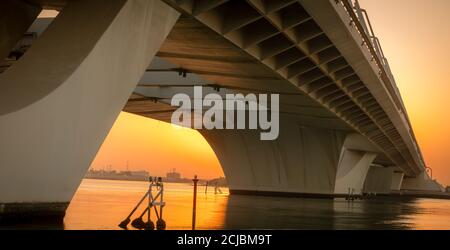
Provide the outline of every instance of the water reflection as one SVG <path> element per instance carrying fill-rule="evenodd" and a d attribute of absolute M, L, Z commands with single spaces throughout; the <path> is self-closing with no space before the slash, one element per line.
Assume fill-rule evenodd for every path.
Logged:
<path fill-rule="evenodd" d="M 82 184 L 68 209 L 66 216 L 64 220 L 66 229 L 118 229 L 117 225 L 127 216 L 148 188 L 148 184 L 144 182 L 120 181 L 90 180 L 83 180 Z M 167 224 L 167 229 L 191 229 L 193 193 L 192 186 L 188 184 L 165 183 L 164 199 L 167 205 L 164 207 L 163 217 Z M 223 195 L 214 195 L 213 190 L 209 189 L 208 196 L 204 192 L 204 187 L 199 187 L 197 209 L 197 228 L 204 229 L 219 229 L 223 228 L 224 217 L 228 192 Z M 132 218 L 133 219 L 145 209 L 143 205 Z M 157 217 L 153 215 L 153 222 Z"/>
<path fill-rule="evenodd" d="M 446 200 L 385 198 L 381 199 L 348 202 L 343 199 L 332 200 L 322 199 L 310 199 L 229 195 L 226 189 L 223 194 L 214 194 L 214 190 L 210 188 L 207 195 L 204 187 L 199 187 L 197 210 L 197 229 L 396 229 L 450 229 L 450 201 Z M 91 180 L 84 180 L 67 211 L 64 223 L 52 223 L 31 221 L 27 224 L 2 226 L 0 228 L 13 229 L 113 229 L 119 229 L 118 224 L 123 220 L 146 191 L 148 187 L 146 182 Z M 167 205 L 164 209 L 164 219 L 167 223 L 167 229 L 191 230 L 192 210 L 192 186 L 188 184 L 178 184 L 166 183 L 164 197 Z M 145 207 L 141 207 L 136 214 L 140 214 Z"/>
<path fill-rule="evenodd" d="M 406 216 L 414 216 L 419 212 L 415 204 L 416 200 L 413 199 L 383 198 L 382 199 L 357 201 L 353 202 L 349 202 L 342 200 L 335 201 L 333 219 L 334 217 L 334 229 L 381 229 L 398 230 L 413 229 L 413 224 L 403 219 Z"/>
<path fill-rule="evenodd" d="M 370 200 L 349 202 L 342 199 L 333 200 L 319 199 L 306 199 L 240 196 L 230 195 L 228 199 L 227 212 L 225 223 L 225 228 L 240 229 L 411 229 L 410 223 L 402 222 L 404 216 L 410 216 L 418 212 L 414 200 L 405 200 L 401 202 L 387 199 L 379 200 Z"/>

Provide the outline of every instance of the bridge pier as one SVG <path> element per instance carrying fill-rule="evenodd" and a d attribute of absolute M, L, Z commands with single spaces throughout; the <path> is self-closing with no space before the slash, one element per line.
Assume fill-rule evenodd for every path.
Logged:
<path fill-rule="evenodd" d="M 404 177 L 404 173 L 400 171 L 396 170 L 394 170 L 392 174 L 391 183 L 391 191 L 400 191 L 403 181 Z"/>
<path fill-rule="evenodd" d="M 441 186 L 437 181 L 432 179 L 426 172 L 424 172 L 418 176 L 413 178 L 409 178 L 405 177 L 402 183 L 401 190 L 406 191 L 433 192 L 444 192 L 444 187 Z"/>
<path fill-rule="evenodd" d="M 393 187 L 398 186 L 398 179 L 394 178 L 396 176 L 394 172 L 394 168 L 390 167 L 386 167 L 377 165 L 372 165 L 369 170 L 364 186 L 364 193 L 381 194 L 390 194 L 394 190 Z"/>
<path fill-rule="evenodd" d="M 280 121 L 280 137 L 275 141 L 259 141 L 259 131 L 243 130 L 239 131 L 219 130 L 201 130 L 201 132 L 214 150 L 222 166 L 230 187 L 231 193 L 292 196 L 325 197 L 347 196 L 350 188 L 354 194 L 361 194 L 369 168 L 377 155 L 376 149 L 372 148 L 361 136 L 344 131 L 321 128 L 306 127 L 301 125 L 292 119 L 281 116 Z M 353 148 L 361 148 L 357 151 Z"/>
<path fill-rule="evenodd" d="M 18 62 L 0 76 L 0 219 L 11 217 L 23 217 L 44 215 L 62 216 L 87 170 L 117 117 L 146 69 L 178 18 L 179 13 L 159 0 L 81 0 L 70 2 L 45 32 Z"/>
<path fill-rule="evenodd" d="M 371 164 L 376 158 L 377 154 L 372 152 L 358 151 L 346 149 L 343 149 L 336 176 L 334 194 L 339 195 L 345 195 L 350 193 L 354 195 L 361 195 L 363 191 L 364 184 Z"/>

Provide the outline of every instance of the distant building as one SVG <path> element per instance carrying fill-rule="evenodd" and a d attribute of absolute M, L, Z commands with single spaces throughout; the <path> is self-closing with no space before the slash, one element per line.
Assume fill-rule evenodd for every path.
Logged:
<path fill-rule="evenodd" d="M 146 178 L 150 177 L 149 176 L 149 172 L 142 170 L 140 171 L 127 171 L 128 175 L 133 176 L 142 176 Z"/>
<path fill-rule="evenodd" d="M 447 186 L 446 188 L 446 192 L 449 193 L 450 193 L 450 186 Z"/>
<path fill-rule="evenodd" d="M 90 169 L 85 176 L 85 178 L 90 179 L 95 179 L 116 180 L 122 180 L 141 181 L 148 181 L 149 175 L 150 174 L 146 171 L 122 171 L 118 172 L 114 170 L 96 170 Z"/>
<path fill-rule="evenodd" d="M 191 183 L 192 181 L 192 180 L 184 178 L 182 178 L 181 174 L 178 172 L 176 172 L 176 169 L 172 169 L 172 171 L 167 173 L 166 172 L 166 177 L 164 178 L 163 179 L 164 182 L 179 183 Z"/>
<path fill-rule="evenodd" d="M 177 172 L 176 173 L 176 169 L 173 169 L 172 172 L 168 172 L 166 175 L 166 178 L 169 179 L 174 180 L 181 179 L 181 174 Z"/>

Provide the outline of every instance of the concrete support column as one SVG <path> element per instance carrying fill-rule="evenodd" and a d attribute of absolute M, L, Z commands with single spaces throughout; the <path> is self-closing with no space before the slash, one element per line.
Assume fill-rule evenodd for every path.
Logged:
<path fill-rule="evenodd" d="M 346 195 L 350 193 L 357 195 L 362 194 L 363 189 L 365 180 L 370 166 L 376 157 L 377 155 L 376 153 L 363 151 L 357 151 L 345 148 L 344 147 L 337 170 L 336 179 L 334 193 L 337 195 Z"/>
<path fill-rule="evenodd" d="M 300 126 L 297 121 L 285 118 L 280 118 L 280 137 L 275 141 L 259 141 L 259 131 L 214 130 L 210 131 L 205 130 L 201 131 L 214 150 L 221 163 L 232 193 L 281 195 L 288 196 L 302 196 L 331 197 L 348 195 L 349 189 L 354 195 L 362 194 L 367 174 L 371 165 L 379 153 L 364 137 L 356 134 L 347 134 L 345 131 Z"/>
<path fill-rule="evenodd" d="M 369 170 L 366 179 L 364 186 L 364 192 L 366 193 L 383 194 L 387 194 L 391 193 L 392 182 L 393 178 L 394 168 L 390 167 L 386 167 L 377 165 L 372 165 Z"/>
<path fill-rule="evenodd" d="M 345 132 L 328 129 L 314 128 L 301 126 L 297 122 L 282 117 L 280 121 L 280 137 L 275 141 L 260 141 L 259 131 L 237 130 L 226 130 L 200 131 L 211 145 L 221 163 L 232 193 L 261 194 L 303 196 L 333 197 L 333 193 L 337 166 L 339 162 L 339 157 L 345 137 Z"/>
<path fill-rule="evenodd" d="M 391 191 L 399 191 L 401 188 L 403 181 L 404 177 L 404 173 L 399 171 L 393 171 L 391 181 Z"/>
<path fill-rule="evenodd" d="M 33 6 L 22 1 L 16 0 L 1 0 L 0 5 L 0 63 L 5 59 L 33 22 L 41 11 L 41 8 L 37 6 Z"/>
<path fill-rule="evenodd" d="M 402 183 L 401 190 L 410 191 L 425 191 L 440 192 L 444 192 L 445 190 L 437 181 L 433 180 L 429 177 L 427 173 L 423 172 L 423 173 L 416 177 L 412 178 L 405 177 Z"/>
<path fill-rule="evenodd" d="M 341 151 L 340 160 L 336 170 L 337 171 L 334 189 L 334 194 L 339 196 L 342 195 L 347 195 L 351 193 L 358 195 L 362 194 L 363 189 L 367 174 L 372 163 L 380 152 L 378 148 L 374 147 L 366 138 L 358 134 L 353 133 L 347 135 Z"/>
<path fill-rule="evenodd" d="M 66 206 L 71 199 L 103 141 L 136 85 L 178 18 L 180 13 L 159 0 L 80 0 L 69 2 L 52 24 L 33 45 L 21 60 L 0 76 L 0 213 L 13 213 L 18 206 L 24 214 L 48 209 L 56 213 L 63 213 Z"/>

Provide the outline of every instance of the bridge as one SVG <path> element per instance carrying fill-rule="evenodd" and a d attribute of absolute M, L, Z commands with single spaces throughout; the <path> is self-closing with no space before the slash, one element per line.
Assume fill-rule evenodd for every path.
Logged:
<path fill-rule="evenodd" d="M 178 93 L 184 93 L 193 98 L 193 86 L 203 85 L 204 94 L 215 93 L 223 96 L 230 93 L 275 93 L 280 95 L 280 134 L 276 141 L 261 141 L 257 130 L 199 130 L 214 150 L 222 166 L 232 193 L 325 197 L 335 197 L 366 193 L 391 194 L 404 190 L 441 191 L 441 186 L 429 175 L 393 75 L 366 13 L 356 1 L 339 0 L 107 0 L 8 0 L 0 2 L 0 59 L 0 84 L 0 215 L 62 215 L 118 115 L 122 110 L 143 116 L 169 122 L 176 107 L 170 105 L 171 98 Z M 43 8 L 61 11 L 56 18 L 36 19 Z"/>

